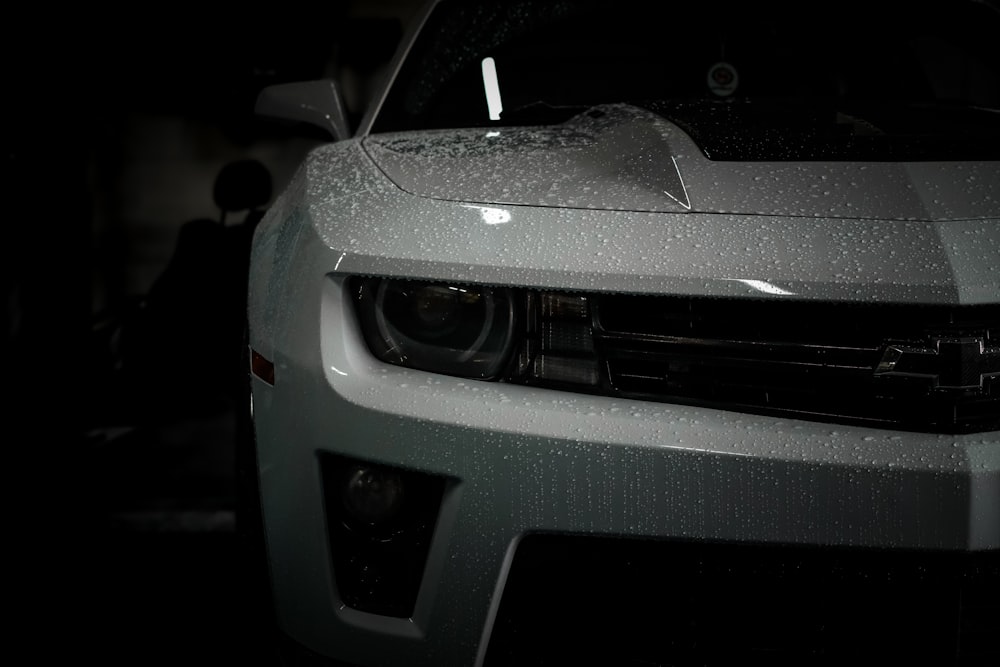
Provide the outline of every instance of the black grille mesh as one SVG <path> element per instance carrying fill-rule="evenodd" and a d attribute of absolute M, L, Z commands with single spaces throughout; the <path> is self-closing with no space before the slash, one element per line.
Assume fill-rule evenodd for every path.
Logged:
<path fill-rule="evenodd" d="M 699 404 L 733 410 L 952 433 L 987 431 L 1000 428 L 1000 309 L 996 306 L 951 307 L 797 302 L 782 300 L 700 299 L 626 295 L 588 295 L 593 353 L 574 352 L 591 364 L 596 359 L 601 379 L 592 386 L 574 387 L 572 382 L 556 382 L 515 371 L 512 381 L 647 400 Z M 579 323 L 547 319 L 543 309 L 529 309 L 534 300 L 529 296 L 525 345 L 520 368 L 528 367 L 523 358 L 544 353 L 570 334 L 579 338 Z"/>

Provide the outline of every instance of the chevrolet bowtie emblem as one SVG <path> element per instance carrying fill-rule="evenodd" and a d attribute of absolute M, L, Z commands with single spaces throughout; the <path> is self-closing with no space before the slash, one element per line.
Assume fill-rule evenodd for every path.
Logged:
<path fill-rule="evenodd" d="M 987 347 L 984 337 L 937 338 L 927 347 L 888 343 L 875 370 L 875 377 L 913 378 L 930 382 L 934 389 L 945 391 L 979 391 L 988 377 L 1000 377 L 1000 347 Z"/>

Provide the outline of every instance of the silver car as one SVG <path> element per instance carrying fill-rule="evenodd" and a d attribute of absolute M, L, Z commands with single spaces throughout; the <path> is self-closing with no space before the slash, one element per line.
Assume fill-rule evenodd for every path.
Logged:
<path fill-rule="evenodd" d="M 927 664 L 1000 664 L 1000 14 L 992 2 L 783 4 L 440 0 L 418 16 L 359 127 L 350 128 L 335 81 L 284 84 L 261 92 L 259 113 L 325 128 L 336 139 L 313 150 L 256 230 L 251 257 L 248 342 L 259 527 L 283 653 L 311 664 L 404 665 L 614 664 L 623 665 L 838 664 L 909 660 Z"/>

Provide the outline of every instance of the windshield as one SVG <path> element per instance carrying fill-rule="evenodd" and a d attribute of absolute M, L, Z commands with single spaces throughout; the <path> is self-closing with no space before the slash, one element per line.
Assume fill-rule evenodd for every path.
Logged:
<path fill-rule="evenodd" d="M 433 11 L 373 122 L 372 132 L 443 128 L 560 123 L 597 104 L 632 103 L 657 112 L 683 127 L 712 159 L 782 159 L 763 150 L 728 149 L 726 134 L 756 134 L 766 144 L 769 132 L 800 134 L 803 141 L 829 145 L 806 159 L 872 157 L 926 159 L 953 156 L 1000 159 L 1000 12 L 986 2 L 897 3 L 843 2 L 819 5 L 814 3 L 710 2 L 692 3 L 577 0 L 474 0 L 470 2 L 443 2 Z M 793 158 L 799 151 L 785 149 L 785 157 Z"/>

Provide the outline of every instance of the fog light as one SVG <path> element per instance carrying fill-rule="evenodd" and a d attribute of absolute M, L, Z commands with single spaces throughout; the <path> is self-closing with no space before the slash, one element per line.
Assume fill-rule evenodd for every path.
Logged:
<path fill-rule="evenodd" d="M 399 474 L 392 470 L 358 464 L 351 470 L 343 489 L 343 502 L 349 518 L 369 526 L 382 526 L 397 516 L 403 504 L 404 488 Z"/>

